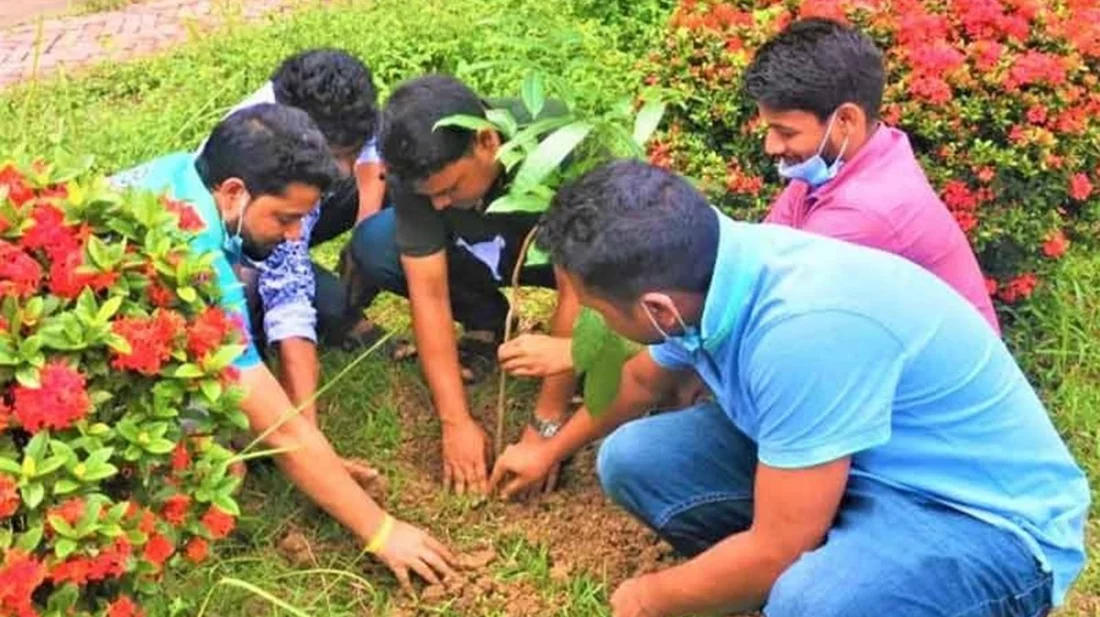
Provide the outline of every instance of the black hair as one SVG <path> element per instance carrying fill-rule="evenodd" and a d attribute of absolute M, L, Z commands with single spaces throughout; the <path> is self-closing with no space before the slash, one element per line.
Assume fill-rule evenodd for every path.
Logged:
<path fill-rule="evenodd" d="M 718 217 L 703 195 L 682 178 L 664 169 L 641 161 L 624 159 L 601 165 L 561 188 L 544 215 L 537 244 L 549 253 L 554 263 L 580 279 L 584 285 L 608 299 L 624 305 L 634 302 L 645 292 L 661 290 L 706 293 L 711 281 L 718 245 Z"/>
<path fill-rule="evenodd" d="M 793 22 L 759 49 L 744 75 L 744 89 L 753 100 L 766 107 L 781 111 L 800 110 L 812 112 L 823 122 L 843 103 L 853 103 L 862 108 L 870 121 L 878 119 L 883 96 L 885 78 L 882 52 L 867 35 L 849 26 L 828 19 L 810 18 Z"/>
<path fill-rule="evenodd" d="M 406 181 L 419 182 L 468 154 L 475 140 L 475 131 L 457 127 L 442 127 L 432 130 L 438 121 L 449 116 L 462 114 L 484 118 L 486 113 L 480 98 L 460 80 L 446 75 L 432 74 L 403 82 L 391 95 L 384 109 L 382 134 L 380 140 L 381 153 L 389 171 Z"/>
<path fill-rule="evenodd" d="M 308 113 L 333 148 L 360 150 L 367 141 L 374 137 L 378 127 L 378 96 L 370 70 L 357 58 L 342 50 L 325 48 L 305 51 L 286 58 L 271 77 L 276 101 L 281 104 L 300 108 Z"/>
<path fill-rule="evenodd" d="M 325 191 L 338 179 L 340 172 L 325 139 L 307 113 L 299 109 L 276 104 L 264 103 L 238 110 L 218 123 L 196 160 L 196 168 L 205 185 L 212 190 L 229 178 L 240 177 L 253 196 L 268 195 L 284 195 L 289 183 L 301 183 Z"/>

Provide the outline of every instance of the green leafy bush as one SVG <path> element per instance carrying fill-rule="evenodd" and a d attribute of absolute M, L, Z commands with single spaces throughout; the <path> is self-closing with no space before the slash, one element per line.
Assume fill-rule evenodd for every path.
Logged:
<path fill-rule="evenodd" d="M 211 255 L 194 255 L 189 246 L 190 234 L 204 224 L 188 205 L 137 192 L 121 195 L 101 178 L 80 178 L 41 162 L 17 166 L 9 162 L 0 166 L 0 395 L 0 615 L 51 616 L 168 614 L 159 581 L 173 568 L 206 560 L 212 542 L 228 535 L 239 512 L 233 496 L 240 479 L 228 471 L 234 456 L 217 443 L 230 432 L 248 427 L 232 362 L 242 351 L 240 326 L 218 307 Z"/>
<path fill-rule="evenodd" d="M 907 131 L 931 181 L 976 249 L 991 292 L 1008 304 L 1027 297 L 1071 240 L 1090 242 L 1100 213 L 1100 145 L 1100 8 L 1085 0 L 903 0 L 898 2 L 839 0 L 743 0 L 736 2 L 683 0 L 669 23 L 664 48 L 653 54 L 648 82 L 674 90 L 679 102 L 671 112 L 671 128 L 651 150 L 651 159 L 700 179 L 716 202 L 740 218 L 759 219 L 780 187 L 773 163 L 764 153 L 755 107 L 741 89 L 741 77 L 756 48 L 795 17 L 822 16 L 849 21 L 869 33 L 886 52 L 888 86 L 882 111 L 885 122 Z"/>

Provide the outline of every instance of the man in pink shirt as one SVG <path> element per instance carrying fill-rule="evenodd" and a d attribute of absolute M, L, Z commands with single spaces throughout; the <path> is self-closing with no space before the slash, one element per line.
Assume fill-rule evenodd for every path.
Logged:
<path fill-rule="evenodd" d="M 828 20 L 816 18 L 796 21 L 761 47 L 745 74 L 745 89 L 756 102 L 767 128 L 765 147 L 767 154 L 779 160 L 779 174 L 791 181 L 773 205 L 764 222 L 781 224 L 898 254 L 934 273 L 967 299 L 999 334 L 999 324 L 975 256 L 962 230 L 930 185 L 913 152 L 906 133 L 882 124 L 878 116 L 884 88 L 883 54 L 867 36 L 847 26 Z"/>

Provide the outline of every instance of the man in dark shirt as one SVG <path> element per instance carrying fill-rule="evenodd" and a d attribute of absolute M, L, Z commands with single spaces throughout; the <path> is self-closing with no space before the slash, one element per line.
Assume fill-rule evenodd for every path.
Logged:
<path fill-rule="evenodd" d="M 467 490 L 487 491 L 489 442 L 484 431 L 471 416 L 463 388 L 462 365 L 473 369 L 478 358 L 491 363 L 502 337 L 509 304 L 499 288 L 508 284 L 524 239 L 539 220 L 538 213 L 486 214 L 487 205 L 506 192 L 511 179 L 496 157 L 502 138 L 494 129 L 469 130 L 457 127 L 434 128 L 438 121 L 457 114 L 486 118 L 488 104 L 461 82 L 449 76 L 431 75 L 407 81 L 396 89 L 385 106 L 380 144 L 394 207 L 368 219 L 356 229 L 351 252 L 357 272 L 372 285 L 410 298 L 416 347 L 441 421 L 444 484 L 462 494 Z M 524 442 L 551 437 L 563 419 L 576 382 L 570 372 L 545 379 Z M 558 302 L 551 323 L 551 335 L 569 338 L 579 306 L 572 290 L 558 283 L 550 266 L 523 267 L 520 284 L 558 288 Z M 560 107 L 549 103 L 539 117 L 560 113 Z M 465 327 L 461 342 L 456 341 L 453 321 Z M 519 121 L 527 120 L 518 105 L 512 111 Z"/>

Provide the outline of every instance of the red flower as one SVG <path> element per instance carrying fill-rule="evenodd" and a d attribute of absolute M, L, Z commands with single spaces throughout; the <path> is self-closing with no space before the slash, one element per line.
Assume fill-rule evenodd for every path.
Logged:
<path fill-rule="evenodd" d="M 234 517 L 223 511 L 216 506 L 211 506 L 207 512 L 202 518 L 201 522 L 210 534 L 211 538 L 216 539 L 221 539 L 229 535 L 235 527 L 235 521 Z"/>
<path fill-rule="evenodd" d="M 21 504 L 21 499 L 15 482 L 7 475 L 0 474 L 0 519 L 5 519 L 13 515 L 18 509 Z"/>
<path fill-rule="evenodd" d="M 32 215 L 34 225 L 25 232 L 21 240 L 22 246 L 28 250 L 42 249 L 53 259 L 79 249 L 81 245 L 75 231 L 64 224 L 64 212 L 52 204 L 46 203 L 40 203 L 34 209 Z"/>
<path fill-rule="evenodd" d="M 981 182 L 989 184 L 994 178 L 995 176 L 995 170 L 990 167 L 986 166 L 977 171 L 977 176 Z"/>
<path fill-rule="evenodd" d="M 1093 187 L 1087 175 L 1083 173 L 1077 173 L 1071 178 L 1069 192 L 1070 197 L 1078 201 L 1084 201 L 1092 194 Z"/>
<path fill-rule="evenodd" d="M 77 585 L 84 585 L 90 580 L 103 580 L 101 579 L 92 579 L 91 576 L 93 564 L 92 560 L 86 557 L 74 557 L 53 566 L 49 574 L 50 579 L 58 586 L 67 582 L 71 582 Z"/>
<path fill-rule="evenodd" d="M 207 307 L 193 322 L 187 332 L 187 349 L 197 359 L 203 358 L 206 354 L 219 348 L 230 334 L 235 330 L 235 325 L 221 308 L 214 307 Z"/>
<path fill-rule="evenodd" d="M 956 180 L 951 180 L 944 187 L 942 198 L 950 210 L 973 210 L 978 205 L 978 199 L 974 192 L 970 190 L 969 186 L 964 182 Z"/>
<path fill-rule="evenodd" d="M 191 458 L 184 442 L 180 440 L 173 451 L 171 459 L 171 468 L 177 473 L 186 470 L 191 464 Z"/>
<path fill-rule="evenodd" d="M 0 170 L 0 188 L 7 187 L 7 197 L 15 206 L 20 206 L 34 198 L 34 192 L 26 182 L 24 176 L 10 164 Z"/>
<path fill-rule="evenodd" d="M 163 507 L 162 514 L 165 520 L 174 526 L 180 526 L 185 522 L 191 502 L 191 498 L 186 495 L 178 494 L 167 499 Z"/>
<path fill-rule="evenodd" d="M 888 125 L 893 126 L 897 126 L 901 119 L 901 109 L 899 105 L 895 104 L 889 104 L 883 107 L 882 120 Z"/>
<path fill-rule="evenodd" d="M 17 615 L 21 617 L 37 616 L 33 605 L 32 594 L 46 579 L 46 567 L 33 556 L 20 549 L 10 549 L 5 552 L 3 564 L 0 568 L 0 615 Z"/>
<path fill-rule="evenodd" d="M 1011 90 L 1033 84 L 1061 85 L 1066 79 L 1066 68 L 1064 58 L 1055 54 L 1033 51 L 1029 51 L 1023 55 L 1018 57 L 1010 70 L 1004 85 Z"/>
<path fill-rule="evenodd" d="M 963 66 L 965 62 L 965 56 L 946 41 L 933 39 L 929 43 L 927 39 L 902 49 L 914 72 L 923 76 L 937 76 L 949 73 Z"/>
<path fill-rule="evenodd" d="M 928 76 L 918 77 L 909 82 L 908 91 L 914 97 L 938 104 L 942 104 L 949 101 L 954 97 L 950 86 L 942 79 L 938 77 Z"/>
<path fill-rule="evenodd" d="M 145 613 L 141 610 L 139 606 L 131 600 L 129 596 L 121 595 L 107 607 L 107 617 L 143 617 Z"/>
<path fill-rule="evenodd" d="M 102 550 L 93 560 L 88 575 L 88 580 L 99 581 L 105 580 L 109 577 L 117 578 L 123 576 L 126 572 L 128 560 L 131 554 L 131 546 L 125 538 L 118 538 L 112 546 Z"/>
<path fill-rule="evenodd" d="M 982 40 L 975 43 L 973 49 L 973 54 L 975 61 L 975 66 L 982 71 L 992 71 L 997 65 L 999 60 L 1004 54 L 1004 46 L 998 42 L 986 40 Z"/>
<path fill-rule="evenodd" d="M 64 252 L 57 252 L 52 256 L 54 260 L 50 267 L 49 280 L 49 286 L 50 292 L 59 297 L 67 299 L 75 299 L 88 287 L 98 292 L 107 289 L 117 281 L 118 273 L 110 272 L 106 273 L 88 272 L 84 271 L 83 244 L 77 246 Z"/>
<path fill-rule="evenodd" d="M 192 206 L 185 202 L 171 199 L 166 196 L 162 196 L 161 202 L 168 211 L 178 216 L 180 229 L 187 232 L 197 232 L 205 229 L 205 223 Z"/>
<path fill-rule="evenodd" d="M 729 167 L 727 172 L 726 185 L 728 191 L 737 194 L 743 194 L 758 195 L 763 186 L 763 178 L 746 174 L 737 163 L 732 163 Z"/>
<path fill-rule="evenodd" d="M 1032 294 L 1038 282 L 1037 277 L 1031 273 L 1026 273 L 1015 278 L 1002 287 L 999 293 L 1000 298 L 1005 302 L 1010 304 L 1026 298 Z"/>
<path fill-rule="evenodd" d="M 175 551 L 174 545 L 166 538 L 159 534 L 153 534 L 149 539 L 144 548 L 143 556 L 145 560 L 158 567 L 162 567 L 165 562 Z"/>
<path fill-rule="evenodd" d="M 185 557 L 193 563 L 198 564 L 204 561 L 209 556 L 209 545 L 207 541 L 200 537 L 193 537 L 187 544 L 185 548 Z"/>
<path fill-rule="evenodd" d="M 993 296 L 996 294 L 998 287 L 998 283 L 996 279 L 988 276 L 985 280 L 986 287 L 988 295 Z"/>
<path fill-rule="evenodd" d="M 1027 120 L 1031 123 L 1037 125 L 1042 125 L 1046 123 L 1048 115 L 1046 106 L 1041 105 L 1035 105 L 1027 110 Z"/>
<path fill-rule="evenodd" d="M 27 297 L 37 293 L 43 275 L 41 267 L 37 261 L 17 246 L 0 240 L 0 296 L 10 296 Z"/>
<path fill-rule="evenodd" d="M 40 372 L 40 387 L 34 389 L 19 384 L 13 388 L 14 414 L 24 428 L 31 433 L 36 433 L 43 428 L 64 429 L 68 428 L 76 421 L 83 418 L 91 408 L 91 401 L 85 389 L 85 378 L 78 372 L 62 362 L 55 361 L 46 365 Z"/>
<path fill-rule="evenodd" d="M 131 347 L 130 353 L 114 352 L 113 367 L 119 369 L 129 369 L 145 375 L 152 376 L 158 374 L 163 364 L 170 358 L 176 336 L 185 326 L 185 319 L 176 312 L 167 310 L 157 310 L 153 317 L 126 317 L 116 320 L 112 325 L 112 331 L 125 339 Z"/>
<path fill-rule="evenodd" d="M 1045 256 L 1052 258 L 1058 258 L 1064 255 L 1068 247 L 1069 243 L 1062 230 L 1056 230 L 1050 235 L 1044 243 L 1042 249 Z"/>
<path fill-rule="evenodd" d="M 147 294 L 151 303 L 156 307 L 165 308 L 169 307 L 175 300 L 175 294 L 169 289 L 156 282 L 151 282 L 147 288 Z"/>
<path fill-rule="evenodd" d="M 49 509 L 47 513 L 47 518 L 50 516 L 56 516 L 62 519 L 70 526 L 75 526 L 85 513 L 85 504 L 82 498 L 77 497 L 70 499 L 58 506 Z"/>
<path fill-rule="evenodd" d="M 138 525 L 138 530 L 144 534 L 148 535 L 154 533 L 156 526 L 156 518 L 154 514 L 146 508 L 141 514 L 141 519 Z"/>

